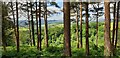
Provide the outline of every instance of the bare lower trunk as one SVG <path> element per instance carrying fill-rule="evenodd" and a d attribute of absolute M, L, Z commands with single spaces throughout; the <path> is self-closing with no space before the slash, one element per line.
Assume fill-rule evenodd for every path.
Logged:
<path fill-rule="evenodd" d="M 29 10 L 28 2 L 27 1 L 27 6 L 28 14 L 27 12 L 28 17 L 28 21 L 29 29 L 29 39 L 30 37 L 29 41 L 30 39 L 30 43 L 31 47 L 32 45 L 31 33 L 30 22 Z"/>
<path fill-rule="evenodd" d="M 45 35 L 45 46 L 48 47 L 48 30 L 47 17 L 47 2 L 45 2 L 45 12 L 44 17 L 45 29 L 44 27 Z"/>
<path fill-rule="evenodd" d="M 113 49 L 112 48 L 113 51 L 113 55 L 114 53 L 114 44 L 115 32 L 115 23 L 116 19 L 115 18 L 116 14 L 115 16 L 116 12 L 116 1 L 114 5 L 114 10 L 113 15 L 114 17 L 113 22 L 113 26 L 112 39 L 112 44 L 111 42 Z"/>
<path fill-rule="evenodd" d="M 38 32 L 39 36 L 38 43 L 38 47 L 37 47 L 40 51 L 41 49 L 41 2 L 39 2 L 39 34 Z"/>
<path fill-rule="evenodd" d="M 116 37 L 115 44 L 115 49 L 117 45 L 118 31 L 118 27 L 119 17 L 119 9 L 120 5 L 119 7 L 120 3 L 120 0 L 118 3 L 117 10 L 117 14 L 116 25 Z"/>
<path fill-rule="evenodd" d="M 70 41 L 71 41 L 70 28 L 70 2 L 63 2 L 64 4 L 64 36 L 65 42 L 64 40 L 65 46 L 64 45 L 65 49 L 64 54 L 66 56 L 71 56 L 71 46 Z M 67 1 L 69 0 L 65 0 L 63 1 Z"/>
<path fill-rule="evenodd" d="M 4 17 L 7 16 L 8 16 L 8 11 L 6 9 L 5 2 L 1 2 L 3 3 L 2 6 L 2 43 L 3 49 L 6 53 L 6 42 L 5 33 L 6 35 L 5 30 L 7 29 L 3 28 L 6 18 Z"/>
<path fill-rule="evenodd" d="M 37 1 L 35 2 L 36 4 L 36 25 L 37 37 L 37 41 L 38 39 L 37 44 L 37 48 L 39 51 L 39 36 L 38 25 L 38 21 L 37 10 Z"/>
<path fill-rule="evenodd" d="M 11 6 L 13 18 L 14 30 L 15 34 L 15 38 L 16 40 L 16 30 L 15 19 L 14 11 L 13 7 L 13 3 L 11 1 Z M 17 41 L 15 41 L 15 42 L 16 42 Z"/>
<path fill-rule="evenodd" d="M 99 13 L 98 15 L 98 11 L 97 9 L 97 14 L 96 25 L 96 46 L 98 46 L 98 19 Z M 99 2 L 98 4 L 98 9 L 99 7 Z"/>
<path fill-rule="evenodd" d="M 76 19 L 76 34 L 77 44 L 77 48 L 79 48 L 79 39 L 78 28 L 78 12 L 77 10 Z"/>
<path fill-rule="evenodd" d="M 89 26 L 88 13 L 88 5 L 90 4 L 86 3 L 86 56 L 90 55 L 89 54 Z"/>
<path fill-rule="evenodd" d="M 2 28 L 2 43 L 3 49 L 6 53 L 6 40 L 4 36 L 6 35 L 4 35 L 5 33 L 3 29 L 5 28 Z M 3 24 L 3 19 L 2 22 Z M 3 17 L 4 17 L 4 16 L 3 15 Z"/>
<path fill-rule="evenodd" d="M 19 29 L 18 16 L 18 3 L 16 1 L 16 18 L 17 22 L 16 20 L 17 25 L 16 36 L 17 49 L 17 52 L 19 52 Z"/>
<path fill-rule="evenodd" d="M 111 46 L 110 33 L 110 3 L 108 2 L 106 2 L 104 3 L 105 7 L 105 24 L 104 31 L 105 29 L 104 36 L 104 56 L 111 56 Z"/>
<path fill-rule="evenodd" d="M 34 42 L 32 42 L 35 47 L 35 43 L 34 32 L 34 25 L 33 16 L 32 5 L 32 1 L 31 3 L 31 17 L 32 29 L 32 36 L 33 40 L 32 41 Z"/>
<path fill-rule="evenodd" d="M 80 48 L 82 48 L 82 2 L 80 2 Z"/>

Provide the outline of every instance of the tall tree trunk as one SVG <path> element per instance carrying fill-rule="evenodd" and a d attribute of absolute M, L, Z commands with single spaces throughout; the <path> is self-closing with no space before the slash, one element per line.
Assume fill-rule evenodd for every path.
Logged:
<path fill-rule="evenodd" d="M 8 14 L 8 12 L 6 11 L 4 5 L 5 7 L 5 1 L 2 5 L 2 26 L 3 26 L 4 21 L 5 23 L 5 16 L 9 15 Z M 5 28 L 2 27 L 2 43 L 3 48 L 6 53 L 6 43 L 5 32 Z M 7 13 L 6 15 L 3 13 Z"/>
<path fill-rule="evenodd" d="M 83 45 L 82 44 L 82 2 L 80 2 L 80 47 L 81 49 Z"/>
<path fill-rule="evenodd" d="M 110 43 L 112 42 L 111 37 L 111 17 L 110 20 L 109 24 L 110 26 L 109 25 L 110 30 L 109 33 L 110 31 L 109 37 L 110 35 Z M 111 49 L 111 55 L 113 55 L 112 52 L 112 48 Z M 111 47 L 112 47 L 112 44 L 111 43 Z"/>
<path fill-rule="evenodd" d="M 110 33 L 110 2 L 104 2 L 105 8 L 105 22 L 104 31 L 105 29 L 104 36 L 104 56 L 111 56 L 111 46 Z"/>
<path fill-rule="evenodd" d="M 34 47 L 35 46 L 35 42 L 34 33 L 34 25 L 33 16 L 32 5 L 32 1 L 31 4 L 31 19 L 32 27 L 32 31 L 33 43 Z"/>
<path fill-rule="evenodd" d="M 99 13 L 98 15 L 98 11 L 97 9 L 97 14 L 96 25 L 96 46 L 98 46 L 98 19 Z M 99 7 L 99 2 L 98 4 L 98 9 Z"/>
<path fill-rule="evenodd" d="M 79 48 L 79 34 L 78 34 L 78 11 L 76 10 L 77 14 L 76 14 L 76 39 L 77 39 L 77 48 Z M 76 8 L 77 9 L 77 8 Z"/>
<path fill-rule="evenodd" d="M 117 13 L 116 24 L 116 35 L 115 46 L 116 49 L 117 44 L 118 32 L 118 28 L 119 16 L 119 6 L 120 8 L 119 4 L 120 6 L 120 2 L 119 0 L 117 7 Z"/>
<path fill-rule="evenodd" d="M 13 18 L 13 22 L 14 26 L 13 25 L 15 34 L 15 38 L 16 40 L 16 30 L 15 19 L 14 11 L 13 7 L 13 3 L 11 1 L 11 6 Z M 16 42 L 17 41 L 15 41 L 15 42 Z"/>
<path fill-rule="evenodd" d="M 65 42 L 64 40 L 65 45 L 65 49 L 64 54 L 66 56 L 71 56 L 71 42 L 70 44 L 71 40 L 70 27 L 70 2 L 63 2 L 64 4 L 63 3 L 64 7 L 64 36 Z M 63 0 L 66 1 L 70 1 L 68 0 Z"/>
<path fill-rule="evenodd" d="M 6 50 L 7 43 L 6 40 L 6 33 L 8 28 L 6 27 L 4 27 L 7 20 L 6 16 L 8 16 L 8 5 L 7 7 L 6 2 L 1 2 L 2 10 L 1 8 L 2 12 L 2 43 L 3 49 L 6 53 L 7 48 Z"/>
<path fill-rule="evenodd" d="M 88 5 L 90 4 L 86 3 L 86 11 L 85 9 L 86 13 L 86 56 L 90 55 L 89 54 L 89 26 L 88 13 Z"/>
<path fill-rule="evenodd" d="M 44 17 L 45 29 L 44 27 L 45 35 L 45 46 L 48 47 L 48 30 L 47 17 L 47 2 L 45 2 L 45 10 Z"/>
<path fill-rule="evenodd" d="M 116 14 L 116 3 L 115 1 L 114 7 L 113 18 L 114 16 L 113 22 L 113 26 L 112 39 L 112 44 L 111 42 L 113 49 L 112 48 L 113 51 L 113 55 L 114 53 L 114 44 L 115 32 L 115 24 L 116 18 L 115 20 Z"/>
<path fill-rule="evenodd" d="M 38 42 L 37 43 L 37 48 L 39 51 L 39 38 L 38 27 L 38 22 L 37 11 L 37 0 L 36 2 L 36 25 L 37 37 Z"/>
<path fill-rule="evenodd" d="M 19 52 L 19 28 L 18 15 L 18 3 L 16 1 L 16 18 L 17 22 L 16 20 L 17 25 L 16 36 L 17 49 L 17 52 Z"/>
<path fill-rule="evenodd" d="M 30 19 L 29 10 L 29 5 L 27 1 L 27 8 L 28 14 L 27 12 L 28 18 L 28 19 L 29 31 L 30 43 L 31 47 L 32 46 L 32 42 L 31 35 L 31 30 L 30 25 L 31 27 L 30 23 Z"/>
<path fill-rule="evenodd" d="M 41 49 L 41 1 L 39 1 L 39 37 L 38 44 L 39 44 L 38 47 L 40 51 Z"/>

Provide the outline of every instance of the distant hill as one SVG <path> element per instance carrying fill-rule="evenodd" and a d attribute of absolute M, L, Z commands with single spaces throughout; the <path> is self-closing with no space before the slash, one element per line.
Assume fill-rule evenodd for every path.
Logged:
<path fill-rule="evenodd" d="M 19 25 L 20 27 L 24 27 L 28 25 L 28 20 L 19 20 Z M 63 20 L 48 20 L 48 22 L 47 20 L 48 24 L 59 23 L 63 23 Z M 42 26 L 44 24 L 44 20 L 42 18 L 41 22 Z M 34 23 L 36 26 L 36 21 L 34 19 Z"/>

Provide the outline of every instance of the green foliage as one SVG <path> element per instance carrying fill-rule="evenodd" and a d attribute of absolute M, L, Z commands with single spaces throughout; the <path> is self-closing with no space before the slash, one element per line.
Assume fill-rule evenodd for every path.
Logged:
<path fill-rule="evenodd" d="M 24 27 L 25 28 L 20 28 L 19 35 L 20 33 L 19 37 L 20 35 L 20 43 L 23 45 L 28 44 L 26 45 L 30 44 L 29 31 L 29 30 Z"/>
<path fill-rule="evenodd" d="M 29 32 L 28 28 L 23 27 L 25 28 L 22 28 L 21 26 L 20 31 L 20 52 L 18 53 L 16 53 L 16 47 L 13 46 L 7 47 L 7 52 L 4 52 L 3 50 L 3 56 L 16 57 L 16 56 L 19 57 L 23 57 L 21 58 L 29 57 L 27 58 L 31 57 L 48 56 L 63 56 L 64 48 L 64 29 L 63 24 L 57 24 L 59 25 L 53 24 L 48 25 L 49 27 L 48 31 L 49 39 L 48 44 L 49 42 L 49 46 L 47 49 L 44 45 L 44 28 L 42 28 L 42 51 L 38 51 L 36 48 L 36 46 L 30 47 L 29 45 L 28 47 L 27 39 L 29 39 Z M 90 24 L 89 27 L 89 44 L 90 52 L 90 56 L 103 56 L 104 54 L 103 55 L 104 51 L 104 23 L 100 22 L 99 21 L 98 31 L 99 29 L 98 36 L 98 46 L 96 46 L 96 24 L 94 23 L 88 23 Z M 76 36 L 76 25 L 74 22 L 71 26 L 71 48 L 72 56 L 85 56 L 85 34 L 86 36 L 85 32 L 86 32 L 85 24 L 83 24 L 82 34 L 83 38 L 83 48 L 79 48 L 78 50 L 76 43 L 77 45 Z M 119 50 L 120 52 L 120 49 L 116 49 L 117 53 L 116 51 L 116 55 L 120 55 Z M 34 37 L 37 38 L 37 37 L 38 36 Z M 35 39 L 36 41 L 38 40 L 36 39 Z"/>
<path fill-rule="evenodd" d="M 7 41 L 6 45 L 8 46 L 15 45 L 14 38 L 13 40 L 14 36 L 13 38 L 14 34 L 13 27 L 13 22 L 12 21 L 7 19 L 3 19 L 2 22 L 2 26 L 5 26 L 3 27 L 2 28 L 2 38 L 5 39 L 6 43 Z"/>
<path fill-rule="evenodd" d="M 21 46 L 20 52 L 17 53 L 15 47 L 11 47 L 13 46 L 7 48 L 7 52 L 3 52 L 3 56 L 6 57 L 21 57 L 19 58 L 28 57 L 34 57 L 41 52 L 37 52 L 39 51 L 34 47 L 25 46 Z"/>
<path fill-rule="evenodd" d="M 13 28 L 13 22 L 10 20 L 8 15 L 9 9 L 6 3 L 3 2 L 2 5 L 2 21 L 1 19 L 2 23 L 2 39 L 3 45 L 8 46 L 16 45 L 14 44 L 13 33 L 14 35 Z"/>

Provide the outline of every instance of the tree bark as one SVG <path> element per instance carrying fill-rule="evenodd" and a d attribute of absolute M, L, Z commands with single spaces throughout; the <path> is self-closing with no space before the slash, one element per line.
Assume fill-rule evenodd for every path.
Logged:
<path fill-rule="evenodd" d="M 99 13 L 98 15 L 98 11 L 97 9 L 97 14 L 96 25 L 96 46 L 98 46 L 98 19 Z M 99 2 L 98 4 L 98 9 L 99 7 Z"/>
<path fill-rule="evenodd" d="M 105 8 L 105 21 L 104 32 L 105 30 L 104 35 L 104 56 L 111 56 L 111 46 L 110 33 L 110 2 L 104 2 Z"/>
<path fill-rule="evenodd" d="M 34 47 L 35 46 L 35 42 L 34 33 L 34 25 L 33 16 L 32 5 L 32 1 L 31 4 L 31 17 L 32 29 L 32 35 L 33 41 L 32 39 L 33 42 Z"/>
<path fill-rule="evenodd" d="M 4 38 L 5 34 L 4 36 L 5 32 L 3 31 L 3 27 L 2 30 L 2 43 L 3 49 L 6 53 L 6 39 Z M 4 16 L 3 15 L 3 17 L 4 17 Z M 3 20 L 2 21 L 3 23 Z"/>
<path fill-rule="evenodd" d="M 80 2 L 80 47 L 81 49 L 83 45 L 82 44 L 82 2 Z"/>
<path fill-rule="evenodd" d="M 63 47 L 65 47 L 64 54 L 66 56 L 71 56 L 71 42 L 70 44 L 71 40 L 70 27 L 70 2 L 63 2 L 64 12 L 64 37 L 65 41 L 64 39 L 65 46 Z M 68 0 L 63 0 L 66 1 L 70 1 Z"/>
<path fill-rule="evenodd" d="M 36 4 L 36 25 L 37 37 L 37 41 L 38 39 L 37 44 L 37 48 L 39 51 L 39 35 L 38 26 L 38 22 L 37 11 L 37 1 L 35 2 Z"/>
<path fill-rule="evenodd" d="M 15 38 L 16 40 L 16 27 L 15 22 L 16 24 L 15 19 L 14 11 L 13 7 L 13 3 L 11 1 L 11 6 L 13 18 L 13 22 L 14 26 L 13 25 L 15 34 Z M 15 41 L 15 42 L 16 42 L 17 41 Z"/>
<path fill-rule="evenodd" d="M 88 13 L 88 5 L 90 4 L 86 3 L 86 9 L 85 7 L 86 11 L 85 9 L 86 13 L 86 56 L 90 55 L 89 54 L 89 26 Z"/>
<path fill-rule="evenodd" d="M 116 14 L 116 3 L 115 1 L 114 7 L 113 18 L 114 16 L 113 22 L 113 26 L 112 39 L 112 44 L 111 42 L 113 49 L 112 48 L 113 51 L 113 55 L 114 53 L 114 44 L 115 32 L 115 24 L 116 18 L 115 20 Z"/>
<path fill-rule="evenodd" d="M 41 49 L 41 40 L 42 42 L 41 37 L 41 2 L 39 0 L 39 38 L 38 42 L 39 46 L 38 47 L 40 51 Z"/>
<path fill-rule="evenodd" d="M 120 8 L 119 4 L 120 6 L 120 2 L 119 0 L 117 7 L 117 13 L 116 24 L 116 34 L 115 45 L 115 49 L 117 45 L 118 31 L 118 27 L 119 17 L 119 6 Z"/>
<path fill-rule="evenodd" d="M 16 1 L 16 21 L 17 25 L 15 26 L 17 26 L 16 30 L 17 28 L 16 33 L 16 38 L 17 48 L 17 52 L 19 52 L 19 28 L 18 15 L 18 3 Z"/>
<path fill-rule="evenodd" d="M 2 27 L 2 45 L 5 52 L 6 52 L 6 43 L 5 32 L 5 28 L 3 28 L 3 24 Z M 5 5 L 4 7 L 5 3 L 5 1 L 2 5 L 2 24 L 5 22 L 5 16 L 9 15 L 8 14 L 8 10 L 7 12 L 5 9 Z M 7 14 L 3 14 L 6 13 L 7 13 Z"/>
<path fill-rule="evenodd" d="M 79 39 L 78 28 L 78 12 L 76 7 L 76 13 L 77 11 L 76 18 L 76 34 L 77 44 L 77 48 L 79 48 Z"/>
<path fill-rule="evenodd" d="M 48 47 L 48 30 L 47 17 L 47 2 L 45 2 L 45 11 L 44 16 L 44 20 L 45 28 L 44 26 L 45 36 L 45 46 Z"/>
<path fill-rule="evenodd" d="M 2 43 L 3 49 L 6 53 L 6 44 L 5 33 L 4 28 L 2 28 Z M 2 23 L 4 23 L 4 15 L 2 15 Z"/>
<path fill-rule="evenodd" d="M 27 1 L 27 9 L 28 13 L 27 12 L 28 18 L 28 19 L 29 31 L 30 43 L 31 47 L 32 46 L 32 42 L 31 35 L 31 30 L 30 25 L 31 27 L 30 23 L 30 19 L 29 10 L 29 6 L 28 5 L 29 5 Z"/>

